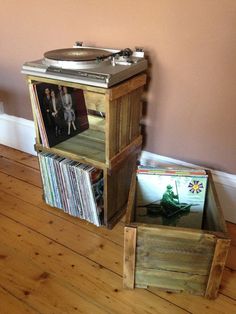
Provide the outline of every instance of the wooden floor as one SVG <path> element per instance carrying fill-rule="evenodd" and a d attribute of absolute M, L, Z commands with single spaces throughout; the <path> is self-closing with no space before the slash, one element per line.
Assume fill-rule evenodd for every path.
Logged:
<path fill-rule="evenodd" d="M 236 312 L 236 225 L 228 224 L 229 231 L 233 239 L 231 249 L 224 274 L 219 296 L 216 300 L 210 301 L 200 297 L 183 294 L 177 294 L 162 292 L 156 289 L 138 289 L 131 291 L 122 289 L 123 222 L 119 223 L 112 231 L 96 227 L 67 215 L 60 211 L 45 205 L 42 200 L 41 182 L 36 158 L 21 152 L 0 145 L 0 263 L 1 267 L 0 278 L 0 314 L 40 313 L 44 314 L 81 313 L 95 314 L 106 313 L 139 314 L 150 313 L 194 313 L 198 314 L 217 313 L 223 313 L 232 314 Z"/>

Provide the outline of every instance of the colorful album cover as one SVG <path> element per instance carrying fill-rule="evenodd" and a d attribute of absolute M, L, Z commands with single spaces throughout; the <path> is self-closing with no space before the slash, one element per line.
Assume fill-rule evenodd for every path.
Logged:
<path fill-rule="evenodd" d="M 34 85 L 35 94 L 37 101 L 38 109 L 40 110 L 45 129 L 49 147 L 55 146 L 57 144 L 84 131 L 89 128 L 89 124 L 87 115 L 87 111 L 85 103 L 84 95 L 82 90 L 69 87 L 45 83 L 38 83 Z"/>
<path fill-rule="evenodd" d="M 183 172 L 171 175 L 162 171 L 161 174 L 152 170 L 150 172 L 146 171 L 137 172 L 137 194 L 136 221 L 138 222 L 191 228 L 201 229 L 203 216 L 207 185 L 207 175 L 190 175 L 190 172 Z"/>

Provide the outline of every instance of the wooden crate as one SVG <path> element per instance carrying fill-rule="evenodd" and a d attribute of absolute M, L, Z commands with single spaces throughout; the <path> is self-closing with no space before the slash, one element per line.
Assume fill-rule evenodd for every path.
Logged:
<path fill-rule="evenodd" d="M 95 110 L 104 114 L 104 116 L 96 116 L 88 113 L 89 125 L 89 129 L 69 139 L 50 148 L 43 147 L 40 139 L 35 110 L 34 106 L 32 105 L 36 131 L 36 149 L 47 151 L 73 159 L 82 162 L 93 165 L 101 169 L 112 168 L 124 160 L 134 151 L 141 146 L 142 140 L 140 133 L 140 123 L 142 107 L 142 101 L 141 97 L 146 80 L 146 74 L 141 74 L 132 78 L 109 89 L 90 86 L 71 82 L 67 82 L 40 77 L 28 76 L 29 91 L 31 95 L 31 85 L 37 83 L 46 83 L 56 85 L 61 85 L 77 89 L 82 90 L 85 98 L 86 108 L 90 110 Z"/>
<path fill-rule="evenodd" d="M 140 74 L 109 89 L 41 77 L 29 75 L 27 78 L 31 100 L 36 132 L 36 140 L 35 149 L 39 152 L 49 152 L 76 161 L 90 165 L 103 170 L 104 180 L 104 225 L 111 229 L 124 213 L 126 206 L 131 183 L 132 172 L 136 164 L 137 154 L 141 150 L 142 138 L 140 134 L 140 123 L 142 108 L 142 101 L 141 97 L 146 80 L 146 74 Z M 79 89 L 83 93 L 88 114 L 89 125 L 88 129 L 52 147 L 46 147 L 42 145 L 33 98 L 32 85 L 42 83 L 65 86 L 75 89 Z M 93 111 L 101 112 L 101 115 L 93 114 Z"/>
<path fill-rule="evenodd" d="M 125 288 L 133 288 L 137 287 L 141 288 L 156 287 L 166 291 L 183 292 L 204 296 L 211 299 L 216 298 L 220 284 L 225 263 L 230 244 L 230 240 L 228 236 L 224 219 L 217 197 L 212 177 L 209 172 L 209 180 L 204 217 L 203 230 L 182 228 L 159 225 L 136 223 L 134 217 L 135 205 L 136 175 L 133 175 L 126 218 L 126 224 L 124 232 L 124 259 L 123 282 Z"/>

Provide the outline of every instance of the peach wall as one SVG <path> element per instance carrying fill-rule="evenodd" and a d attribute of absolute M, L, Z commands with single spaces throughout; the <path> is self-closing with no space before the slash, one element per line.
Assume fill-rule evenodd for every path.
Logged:
<path fill-rule="evenodd" d="M 0 35 L 0 101 L 4 102 L 6 112 L 21 117 L 32 119 L 31 111 L 27 89 L 24 79 L 20 72 L 22 62 L 40 58 L 45 51 L 60 48 L 71 47 L 76 40 L 81 40 L 90 45 L 118 48 L 141 46 L 147 51 L 150 61 L 150 81 L 147 94 L 148 105 L 144 122 L 146 135 L 145 150 L 170 157 L 236 174 L 236 125 L 235 121 L 236 113 L 236 0 L 155 0 L 137 1 L 88 0 L 84 1 L 74 0 L 21 0 L 1 1 Z"/>

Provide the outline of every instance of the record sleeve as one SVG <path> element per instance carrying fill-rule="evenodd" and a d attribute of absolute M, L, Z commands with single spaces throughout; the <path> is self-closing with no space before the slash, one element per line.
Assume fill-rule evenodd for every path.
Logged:
<path fill-rule="evenodd" d="M 52 147 L 67 139 L 72 137 L 84 131 L 89 128 L 89 125 L 84 95 L 82 90 L 53 84 L 43 83 L 38 83 L 34 85 L 34 95 L 36 111 L 36 115 L 38 122 L 43 145 L 47 147 Z"/>

